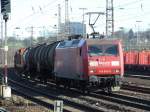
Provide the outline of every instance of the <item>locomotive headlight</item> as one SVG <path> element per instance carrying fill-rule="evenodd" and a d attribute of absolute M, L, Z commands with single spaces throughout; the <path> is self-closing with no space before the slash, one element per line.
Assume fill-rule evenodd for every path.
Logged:
<path fill-rule="evenodd" d="M 118 73 L 121 71 L 118 69 L 117 68 L 115 72 Z"/>
<path fill-rule="evenodd" d="M 92 70 L 90 70 L 90 73 L 94 73 L 94 71 Z"/>
<path fill-rule="evenodd" d="M 89 61 L 89 66 L 98 66 L 98 62 L 96 61 Z"/>
<path fill-rule="evenodd" d="M 119 66 L 119 61 L 112 61 L 111 64 L 113 66 Z"/>
<path fill-rule="evenodd" d="M 92 69 L 88 71 L 91 73 L 96 73 L 97 72 L 96 69 Z"/>
<path fill-rule="evenodd" d="M 120 69 L 113 69 L 112 72 L 119 73 L 120 71 Z"/>

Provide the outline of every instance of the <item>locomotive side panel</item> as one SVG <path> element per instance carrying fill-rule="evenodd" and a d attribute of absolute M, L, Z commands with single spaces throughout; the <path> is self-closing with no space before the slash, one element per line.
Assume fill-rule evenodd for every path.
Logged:
<path fill-rule="evenodd" d="M 83 65 L 84 67 L 83 62 L 82 49 L 83 45 L 79 46 L 78 47 L 78 43 L 80 43 L 80 41 L 77 41 L 79 42 L 75 45 L 74 46 L 72 45 L 69 46 L 65 45 L 61 47 L 61 45 L 56 48 L 55 59 L 55 68 L 54 66 L 55 70 L 54 69 L 55 73 L 56 78 L 57 77 L 70 79 L 77 80 L 84 80 L 83 74 L 84 75 Z M 73 40 L 72 44 L 74 42 Z M 66 43 L 67 45 L 67 40 Z M 86 45 L 85 43 L 84 45 Z"/>

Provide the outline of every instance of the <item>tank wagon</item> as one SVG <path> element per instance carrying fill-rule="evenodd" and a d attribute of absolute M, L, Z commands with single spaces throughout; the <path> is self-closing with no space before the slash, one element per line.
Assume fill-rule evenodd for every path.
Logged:
<path fill-rule="evenodd" d="M 122 49 L 121 42 L 117 40 L 115 41 L 110 40 L 106 40 L 88 39 L 89 40 L 81 39 L 75 39 L 71 40 L 67 40 L 59 42 L 55 42 L 51 44 L 44 44 L 36 46 L 37 47 L 26 48 L 23 53 L 18 52 L 20 49 L 16 52 L 15 59 L 15 69 L 26 77 L 29 77 L 35 79 L 37 78 L 44 81 L 52 81 L 58 85 L 64 85 L 64 87 L 76 87 L 82 89 L 83 91 L 88 90 L 92 88 L 100 89 L 100 88 L 108 91 L 112 91 L 119 90 L 120 86 L 120 83 L 124 73 L 123 54 Z M 16 60 L 20 60 L 21 58 L 22 62 Z"/>

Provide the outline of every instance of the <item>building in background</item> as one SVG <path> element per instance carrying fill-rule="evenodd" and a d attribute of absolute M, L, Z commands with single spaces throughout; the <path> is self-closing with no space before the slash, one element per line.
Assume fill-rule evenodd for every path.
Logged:
<path fill-rule="evenodd" d="M 83 28 L 83 24 L 79 22 L 71 22 L 70 25 L 70 34 L 73 35 L 82 35 L 83 33 L 86 34 L 86 27 L 85 23 Z"/>
<path fill-rule="evenodd" d="M 69 35 L 81 35 L 86 34 L 86 26 L 84 23 L 84 27 L 83 29 L 83 24 L 79 22 L 70 22 L 69 25 Z M 63 35 L 65 31 L 65 26 L 63 22 L 61 25 L 61 30 L 60 30 L 62 35 Z"/>

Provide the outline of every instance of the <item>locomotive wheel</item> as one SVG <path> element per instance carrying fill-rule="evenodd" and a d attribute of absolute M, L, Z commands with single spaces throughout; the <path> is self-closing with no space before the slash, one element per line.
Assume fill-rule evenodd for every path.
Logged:
<path fill-rule="evenodd" d="M 61 86 L 60 82 L 56 82 L 56 88 L 60 88 L 60 84 Z"/>
<path fill-rule="evenodd" d="M 112 93 L 111 87 L 107 87 L 102 89 L 105 93 L 110 94 Z"/>
<path fill-rule="evenodd" d="M 89 94 L 89 89 L 87 87 L 85 82 L 82 82 L 81 85 L 81 90 L 83 94 Z"/>
<path fill-rule="evenodd" d="M 86 95 L 90 94 L 90 90 L 86 88 L 84 88 L 81 90 L 83 94 L 88 94 Z"/>
<path fill-rule="evenodd" d="M 84 95 L 86 93 L 85 88 L 86 87 L 82 87 L 81 90 Z"/>
<path fill-rule="evenodd" d="M 108 87 L 107 89 L 107 93 L 110 94 L 112 93 L 112 91 L 111 87 Z"/>
<path fill-rule="evenodd" d="M 65 86 L 64 84 L 65 89 L 70 89 L 70 87 L 71 81 L 67 80 L 66 79 Z"/>
<path fill-rule="evenodd" d="M 64 89 L 67 89 L 67 84 L 65 82 L 64 87 Z"/>
<path fill-rule="evenodd" d="M 29 77 L 28 73 L 26 76 L 25 74 L 25 79 L 28 79 L 28 75 Z"/>
<path fill-rule="evenodd" d="M 45 84 L 47 84 L 47 80 L 46 79 L 42 79 L 42 83 Z"/>
<path fill-rule="evenodd" d="M 56 77 L 55 81 L 56 87 L 59 88 L 60 86 L 59 78 L 58 80 Z"/>

